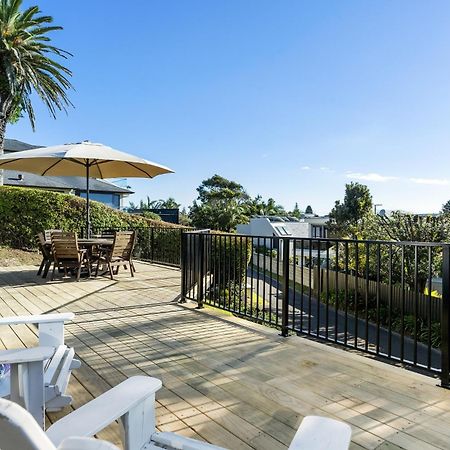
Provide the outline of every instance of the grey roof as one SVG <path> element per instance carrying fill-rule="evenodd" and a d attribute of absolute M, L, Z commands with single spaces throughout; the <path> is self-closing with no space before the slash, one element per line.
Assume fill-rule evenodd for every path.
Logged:
<path fill-rule="evenodd" d="M 20 141 L 13 139 L 5 139 L 4 146 L 5 153 L 6 152 L 15 152 L 33 149 L 42 147 L 43 146 L 39 146 L 30 144 Z"/>
<path fill-rule="evenodd" d="M 48 189 L 54 189 L 73 190 L 86 191 L 86 181 L 85 177 L 75 177 L 71 176 L 65 177 L 58 177 L 42 176 L 35 174 L 11 170 L 4 170 L 4 184 L 12 186 L 32 187 Z M 132 193 L 131 190 L 119 187 L 109 182 L 102 180 L 92 178 L 90 181 L 90 192 L 106 192 L 128 194 Z M 5 139 L 4 149 L 6 153 L 28 150 L 42 147 L 33 145 L 13 139 Z M 22 181 L 19 176 L 19 175 L 22 175 Z"/>

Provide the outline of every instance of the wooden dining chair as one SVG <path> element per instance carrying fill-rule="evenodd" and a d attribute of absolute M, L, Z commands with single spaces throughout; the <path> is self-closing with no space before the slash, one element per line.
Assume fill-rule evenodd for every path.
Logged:
<path fill-rule="evenodd" d="M 87 250 L 80 250 L 78 244 L 77 236 L 75 232 L 54 232 L 51 234 L 52 250 L 54 265 L 52 275 L 52 279 L 53 281 L 56 269 L 64 269 L 65 276 L 67 276 L 67 269 L 77 269 L 77 281 L 79 281 L 82 267 L 87 268 L 89 276 L 91 275 L 91 268 Z"/>
<path fill-rule="evenodd" d="M 48 230 L 44 230 L 44 237 L 47 242 L 51 240 L 51 237 L 52 233 L 63 232 L 61 229 L 46 229 Z"/>
<path fill-rule="evenodd" d="M 37 239 L 38 247 L 41 253 L 43 258 L 37 273 L 38 277 L 42 272 L 42 278 L 46 278 L 50 267 L 53 260 L 53 256 L 51 252 L 51 246 L 47 245 L 44 233 L 41 232 L 37 234 Z"/>
<path fill-rule="evenodd" d="M 136 236 L 134 231 L 122 231 L 114 233 L 114 240 L 111 248 L 104 248 L 98 258 L 96 270 L 96 275 L 97 277 L 100 265 L 106 265 L 111 278 L 112 280 L 114 274 L 118 274 L 120 266 L 124 266 L 126 270 L 129 266 L 131 275 L 133 278 L 135 271 L 132 256 Z M 113 268 L 117 268 L 115 272 L 113 272 Z"/>

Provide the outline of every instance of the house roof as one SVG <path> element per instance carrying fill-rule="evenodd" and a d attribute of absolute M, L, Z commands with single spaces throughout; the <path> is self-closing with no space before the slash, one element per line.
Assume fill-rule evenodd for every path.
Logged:
<path fill-rule="evenodd" d="M 43 176 L 35 174 L 12 170 L 4 170 L 4 184 L 12 186 L 31 187 L 50 189 L 77 190 L 82 191 L 86 191 L 86 179 L 83 177 L 63 176 L 65 177 Z M 90 192 L 105 192 L 127 194 L 133 193 L 131 190 L 119 187 L 107 181 L 92 178 L 90 181 Z M 5 153 L 23 151 L 42 147 L 11 139 L 5 139 L 4 148 Z"/>

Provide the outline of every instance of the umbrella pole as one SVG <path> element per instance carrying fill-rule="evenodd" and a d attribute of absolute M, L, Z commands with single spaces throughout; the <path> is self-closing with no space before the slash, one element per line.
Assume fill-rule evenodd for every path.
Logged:
<path fill-rule="evenodd" d="M 90 222 L 90 209 L 89 188 L 89 176 L 90 168 L 89 159 L 87 160 L 86 169 L 86 237 L 89 239 L 91 235 Z"/>

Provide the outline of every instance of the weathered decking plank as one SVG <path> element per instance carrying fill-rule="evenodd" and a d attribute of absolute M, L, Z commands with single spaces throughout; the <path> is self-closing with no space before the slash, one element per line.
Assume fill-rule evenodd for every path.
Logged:
<path fill-rule="evenodd" d="M 159 428 L 206 440 L 233 449 L 281 449 L 287 447 L 305 414 L 320 414 L 344 420 L 353 427 L 352 449 L 423 449 L 450 448 L 450 392 L 435 386 L 436 381 L 362 356 L 297 337 L 281 338 L 275 331 L 209 310 L 201 312 L 178 305 L 176 299 L 179 293 L 180 273 L 176 270 L 153 265 L 138 263 L 135 279 L 122 272 L 114 282 L 106 278 L 93 280 L 48 282 L 36 277 L 33 267 L 0 268 L 0 315 L 71 311 L 77 314 L 75 321 L 67 325 L 67 342 L 74 346 L 83 363 L 82 368 L 76 371 L 70 384 L 70 390 L 76 401 L 62 413 L 47 415 L 50 423 L 133 374 L 145 374 L 161 378 L 165 387 L 157 394 L 157 423 Z M 17 326 L 0 331 L 0 346 L 8 348 L 35 345 L 36 333 L 32 326 Z M 120 440 L 119 425 L 115 424 L 98 435 L 117 444 Z"/>

